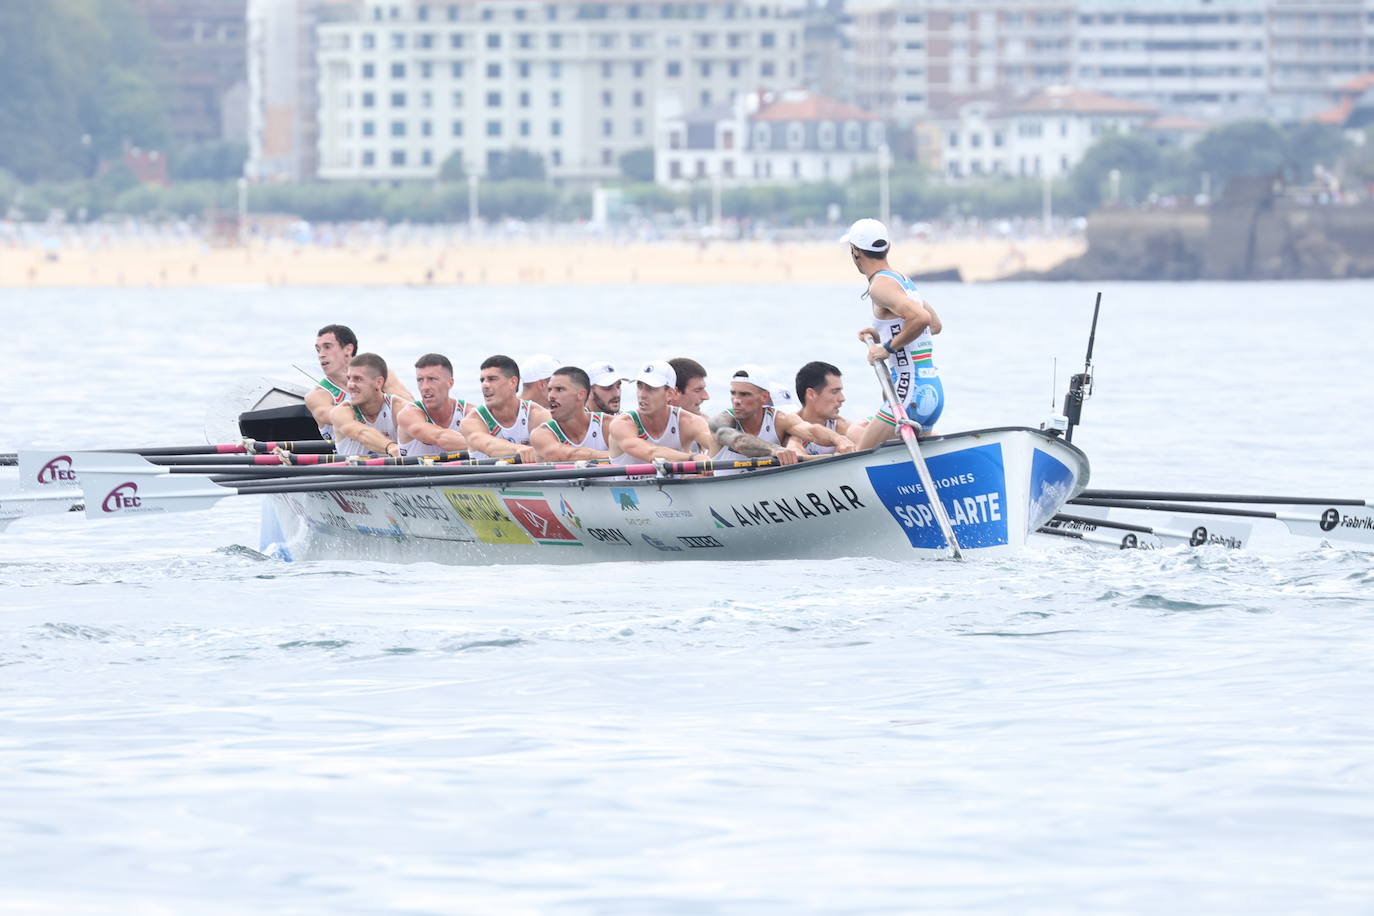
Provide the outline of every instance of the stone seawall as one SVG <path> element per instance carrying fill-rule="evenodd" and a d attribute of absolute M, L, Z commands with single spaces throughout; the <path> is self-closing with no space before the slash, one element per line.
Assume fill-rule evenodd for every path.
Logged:
<path fill-rule="evenodd" d="M 1104 210 L 1090 217 L 1086 232 L 1087 252 L 1044 273 L 1024 272 L 1011 279 L 1070 280 L 1147 280 L 1345 279 L 1374 277 L 1374 203 L 1334 206 L 1299 203 L 1275 194 L 1267 181 L 1261 189 L 1230 193 L 1210 208 L 1148 211 Z"/>

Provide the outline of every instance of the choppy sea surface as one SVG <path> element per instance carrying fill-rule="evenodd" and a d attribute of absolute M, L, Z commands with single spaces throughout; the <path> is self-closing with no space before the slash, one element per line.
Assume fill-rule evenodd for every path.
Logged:
<path fill-rule="evenodd" d="M 200 513 L 96 523 L 71 515 L 21 521 L 0 535 L 0 902 L 4 913 L 444 913 L 1369 912 L 1374 890 L 1374 555 L 1305 540 L 1270 551 L 1213 547 L 1124 552 L 1044 539 L 1014 557 L 901 564 L 851 556 L 820 562 L 641 564 L 467 568 L 338 560 L 288 564 L 257 554 L 257 503 L 243 497 Z M 245 379 L 313 368 L 314 329 L 339 320 L 399 367 L 434 349 L 453 358 L 464 394 L 485 355 L 549 352 L 568 362 L 695 356 L 708 367 L 716 408 L 738 363 L 760 362 L 783 378 L 814 357 L 843 367 L 854 415 L 872 408 L 877 392 L 853 335 L 866 315 L 859 282 L 835 287 L 95 290 L 4 291 L 2 359 L 12 381 L 1 450 L 37 444 L 96 447 L 195 443 Z M 1092 458 L 1094 485 L 1374 498 L 1370 283 L 1105 285 L 1095 358 L 1097 387 L 1075 440 Z M 950 400 L 940 430 L 1039 423 L 1082 363 L 1095 286 L 930 286 L 946 327 L 935 348 Z"/>

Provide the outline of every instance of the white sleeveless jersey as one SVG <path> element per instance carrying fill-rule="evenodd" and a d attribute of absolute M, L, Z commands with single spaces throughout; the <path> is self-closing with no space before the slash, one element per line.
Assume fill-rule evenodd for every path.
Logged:
<path fill-rule="evenodd" d="M 326 377 L 317 381 L 316 385 L 330 394 L 333 400 L 333 405 L 337 406 L 350 401 L 350 395 L 348 391 L 337 386 Z M 319 426 L 321 438 L 327 440 L 334 440 L 334 428 L 332 422 Z"/>
<path fill-rule="evenodd" d="M 587 431 L 579 442 L 572 442 L 558 424 L 556 420 L 551 419 L 542 424 L 554 434 L 560 443 L 571 445 L 575 447 L 588 448 L 600 451 L 609 452 L 609 448 L 605 435 L 606 414 L 588 411 L 589 419 Z"/>
<path fill-rule="evenodd" d="M 915 395 L 918 378 L 936 375 L 936 370 L 933 361 L 933 337 L 928 326 L 917 338 L 902 347 L 895 349 L 888 359 L 895 392 L 903 408 L 912 401 Z M 879 345 L 887 344 L 902 331 L 905 322 L 902 318 L 875 319 L 873 327 L 879 339 Z M 915 297 L 916 285 L 902 274 L 891 270 L 879 270 L 873 277 L 886 276 L 897 281 L 908 294 Z"/>
<path fill-rule="evenodd" d="M 402 444 L 401 449 L 403 455 L 424 457 L 429 456 L 435 456 L 447 454 L 448 450 L 439 446 L 430 445 L 419 440 L 411 440 Z M 447 428 L 452 430 L 457 431 L 466 414 L 468 407 L 467 403 L 461 399 L 451 399 L 454 404 L 453 414 Z M 417 399 L 413 403 L 424 413 L 426 420 L 435 425 L 434 420 L 430 415 L 421 400 Z"/>
<path fill-rule="evenodd" d="M 782 445 L 776 429 L 776 408 L 769 406 L 763 406 L 763 417 L 759 432 L 755 437 L 762 441 L 774 445 Z M 721 447 L 712 460 L 731 461 L 745 461 L 754 460 L 754 456 L 744 455 L 725 447 Z M 714 470 L 714 476 L 726 476 L 743 472 L 743 469 Z M 734 422 L 735 428 L 745 432 L 737 417 Z M 728 413 L 734 418 L 734 409 L 727 409 Z"/>
<path fill-rule="evenodd" d="M 638 431 L 638 437 L 652 445 L 682 451 L 686 451 L 681 440 L 681 408 L 674 406 L 670 408 L 667 422 L 663 431 L 657 438 L 650 435 L 638 411 L 626 411 L 625 413 L 633 419 Z M 613 457 L 612 463 L 622 466 L 641 461 L 628 453 L 622 453 Z"/>
<path fill-rule="evenodd" d="M 501 425 L 485 405 L 478 406 L 475 411 L 482 419 L 490 435 L 521 445 L 529 445 L 529 415 L 532 402 L 527 400 L 520 400 L 516 416 L 511 426 L 507 427 Z M 470 458 L 485 458 L 492 457 L 478 450 L 469 448 Z"/>
<path fill-rule="evenodd" d="M 397 435 L 395 413 L 399 408 L 395 403 L 397 399 L 394 395 L 384 394 L 382 406 L 375 420 L 369 422 L 357 407 L 353 406 L 355 419 L 385 435 L 389 439 L 395 442 Z M 371 456 L 376 454 L 357 440 L 350 438 L 343 438 L 336 441 L 336 454 L 340 456 Z"/>
<path fill-rule="evenodd" d="M 836 447 L 820 445 L 814 442 L 807 442 L 804 449 L 808 454 L 815 455 L 826 455 L 836 453 Z M 837 430 L 838 419 L 831 418 L 822 425 L 833 432 Z"/>

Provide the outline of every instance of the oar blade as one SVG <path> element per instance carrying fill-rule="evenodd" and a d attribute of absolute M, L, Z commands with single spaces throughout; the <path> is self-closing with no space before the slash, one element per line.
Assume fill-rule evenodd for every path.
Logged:
<path fill-rule="evenodd" d="M 73 457 L 84 496 L 86 517 L 94 519 L 123 518 L 154 513 L 206 510 L 224 497 L 235 495 L 236 491 L 197 477 L 174 477 L 137 456 L 121 453 L 76 453 Z"/>
<path fill-rule="evenodd" d="M 73 461 L 74 451 L 32 449 L 17 451 L 17 462 L 19 470 L 19 484 L 22 489 L 31 490 L 54 490 L 75 488 L 78 483 Z"/>
<path fill-rule="evenodd" d="M 0 532 L 13 522 L 22 518 L 69 512 L 81 502 L 82 496 L 80 490 L 65 489 L 50 491 L 19 491 L 7 493 L 0 497 Z"/>

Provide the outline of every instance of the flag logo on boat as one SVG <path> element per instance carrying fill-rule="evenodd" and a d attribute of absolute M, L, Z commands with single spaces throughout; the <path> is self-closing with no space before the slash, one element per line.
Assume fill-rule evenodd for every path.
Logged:
<path fill-rule="evenodd" d="M 572 526 L 580 530 L 583 528 L 582 522 L 564 496 L 560 498 L 560 503 L 559 514 L 562 519 Z"/>
<path fill-rule="evenodd" d="M 610 491 L 613 498 L 622 511 L 640 511 L 639 497 L 633 488 L 617 488 L 613 487 Z"/>
<path fill-rule="evenodd" d="M 534 540 L 546 545 L 580 545 L 580 541 L 555 515 L 542 493 L 520 493 L 509 490 L 502 499 L 510 515 Z"/>
<path fill-rule="evenodd" d="M 468 525 L 479 540 L 489 544 L 534 544 L 523 528 L 513 520 L 499 500 L 488 490 L 443 489 L 444 495 L 457 514 Z"/>
<path fill-rule="evenodd" d="M 715 522 L 717 528 L 733 528 L 735 526 L 724 518 L 713 508 L 711 508 L 710 512 Z"/>

